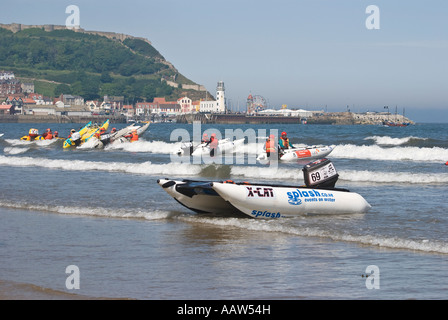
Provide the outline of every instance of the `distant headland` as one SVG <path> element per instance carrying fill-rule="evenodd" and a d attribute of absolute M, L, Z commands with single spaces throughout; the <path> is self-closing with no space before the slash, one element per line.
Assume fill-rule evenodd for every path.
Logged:
<path fill-rule="evenodd" d="M 10 30 L 14 33 L 28 29 L 37 28 L 49 32 L 56 30 L 65 30 L 68 28 L 64 25 L 45 24 L 43 25 L 27 25 L 18 23 L 4 24 L 0 23 L 0 27 Z M 110 32 L 96 31 L 89 31 L 82 28 L 73 28 L 72 31 L 94 35 L 103 36 L 110 39 L 115 40 L 123 41 L 127 39 L 138 39 L 147 42 L 148 44 L 152 44 L 148 39 L 141 37 L 137 37 L 121 33 Z"/>

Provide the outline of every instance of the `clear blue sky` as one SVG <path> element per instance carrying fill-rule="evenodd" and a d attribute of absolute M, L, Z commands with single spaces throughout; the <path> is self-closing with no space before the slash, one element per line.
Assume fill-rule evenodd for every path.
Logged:
<path fill-rule="evenodd" d="M 144 37 L 150 40 L 156 49 L 184 75 L 195 82 L 203 85 L 215 95 L 216 83 L 221 80 L 225 82 L 227 99 L 233 107 L 244 107 L 248 94 L 263 96 L 274 109 L 286 104 L 292 108 L 305 108 L 310 110 L 345 111 L 349 105 L 351 112 L 383 111 L 386 104 L 393 113 L 397 105 L 399 114 L 405 109 L 406 115 L 418 122 L 448 122 L 448 0 L 415 1 L 395 0 L 278 0 L 274 1 L 256 0 L 189 0 L 109 1 L 15 0 L 1 6 L 0 23 L 45 24 L 64 24 L 69 14 L 64 12 L 68 5 L 77 5 L 80 10 L 80 26 L 87 30 L 110 31 Z M 365 11 L 370 4 L 379 7 L 379 29 L 370 30 L 365 27 L 370 14 Z"/>

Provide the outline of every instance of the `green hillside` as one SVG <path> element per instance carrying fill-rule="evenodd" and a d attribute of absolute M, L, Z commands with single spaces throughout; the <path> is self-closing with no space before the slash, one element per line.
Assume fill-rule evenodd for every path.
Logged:
<path fill-rule="evenodd" d="M 171 79 L 175 78 L 177 83 L 194 83 L 177 72 L 152 45 L 142 39 L 130 38 L 123 41 L 114 40 L 101 36 L 67 30 L 56 30 L 48 32 L 38 28 L 27 29 L 14 33 L 6 29 L 0 28 L 0 70 L 12 70 L 21 81 L 35 81 L 35 91 L 51 97 L 59 96 L 61 92 L 82 96 L 87 100 L 101 98 L 105 95 L 114 96 L 124 96 L 129 103 L 146 100 L 151 102 L 154 97 L 165 97 L 169 99 L 176 99 L 187 93 L 183 90 L 169 86 L 160 78 Z M 193 99 L 200 93 L 193 91 L 189 95 Z"/>

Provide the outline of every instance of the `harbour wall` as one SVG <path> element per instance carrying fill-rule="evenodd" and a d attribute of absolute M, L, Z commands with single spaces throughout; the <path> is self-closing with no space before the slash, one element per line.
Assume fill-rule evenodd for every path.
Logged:
<path fill-rule="evenodd" d="M 188 123 L 199 122 L 205 124 L 279 124 L 300 123 L 300 117 L 270 116 L 251 116 L 243 114 L 187 114 L 185 115 L 181 115 L 176 118 L 176 122 L 181 123 Z"/>

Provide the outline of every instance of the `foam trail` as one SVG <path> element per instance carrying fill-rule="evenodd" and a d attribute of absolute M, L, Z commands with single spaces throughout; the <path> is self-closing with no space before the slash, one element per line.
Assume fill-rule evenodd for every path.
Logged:
<path fill-rule="evenodd" d="M 5 143 L 6 142 L 13 146 L 29 146 L 33 145 L 37 146 L 44 147 L 48 146 L 58 141 L 58 139 L 45 140 L 41 140 L 29 141 L 18 139 L 5 139 Z"/>
<path fill-rule="evenodd" d="M 14 147 L 5 147 L 4 150 L 5 153 L 13 155 L 18 154 L 24 153 L 30 149 L 31 148 Z"/>
<path fill-rule="evenodd" d="M 93 170 L 113 172 L 121 172 L 137 174 L 144 174 L 151 175 L 155 174 L 174 175 L 196 175 L 200 173 L 201 167 L 196 165 L 181 163 L 157 164 L 153 164 L 149 162 L 134 164 L 122 162 L 99 162 L 79 160 L 66 160 L 38 158 L 24 157 L 14 157 L 0 156 L 0 165 L 6 165 L 20 167 L 26 166 L 27 167 L 42 167 L 52 169 L 56 169 L 72 171 L 86 171 Z"/>
<path fill-rule="evenodd" d="M 427 138 L 421 138 L 412 136 L 400 138 L 395 138 L 387 136 L 370 136 L 363 139 L 366 140 L 374 140 L 376 144 L 381 145 L 389 145 L 393 146 L 402 145 L 407 143 L 412 140 L 427 140 Z"/>
<path fill-rule="evenodd" d="M 366 170 L 360 171 L 342 170 L 344 171 L 339 171 L 339 178 L 344 181 L 360 182 L 387 183 L 391 183 L 395 184 L 399 183 L 414 184 L 444 184 L 448 183 L 448 173 L 428 174 L 422 173 L 400 172 L 382 172 L 370 171 Z"/>
<path fill-rule="evenodd" d="M 410 161 L 441 162 L 445 163 L 448 158 L 448 149 L 437 147 L 428 148 L 410 147 L 399 147 L 383 148 L 377 145 L 364 145 L 360 146 L 349 144 L 344 145 L 339 145 L 331 152 L 331 157 L 338 158 L 358 159 L 375 160 L 400 161 Z"/>
<path fill-rule="evenodd" d="M 173 215 L 173 213 L 169 211 L 159 210 L 151 210 L 140 208 L 134 208 L 130 209 L 122 208 L 114 208 L 112 209 L 100 207 L 83 207 L 61 206 L 50 206 L 38 204 L 14 203 L 0 201 L 0 206 L 9 208 L 36 211 L 42 211 L 59 214 L 89 216 L 104 217 L 117 218 L 127 218 L 151 220 L 166 219 Z"/>

